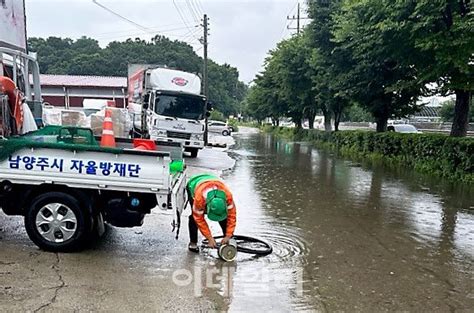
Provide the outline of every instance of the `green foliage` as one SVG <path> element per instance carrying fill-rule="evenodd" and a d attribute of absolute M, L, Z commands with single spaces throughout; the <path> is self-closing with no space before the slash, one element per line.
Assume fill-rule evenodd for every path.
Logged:
<path fill-rule="evenodd" d="M 473 60 L 474 37 L 472 33 L 474 28 L 473 5 L 472 1 L 447 0 L 443 1 L 423 0 L 414 1 L 408 18 L 409 22 L 399 26 L 402 30 L 406 29 L 410 32 L 414 47 L 422 53 L 421 55 L 407 55 L 407 63 L 415 62 L 419 65 L 419 70 L 422 77 L 430 81 L 436 81 L 442 91 L 455 90 L 474 90 L 474 73 Z"/>
<path fill-rule="evenodd" d="M 445 122 L 452 122 L 454 117 L 455 103 L 453 100 L 448 100 L 443 103 L 441 108 L 440 109 L 440 113 L 441 119 Z"/>
<path fill-rule="evenodd" d="M 139 39 L 128 39 L 122 42 L 115 41 L 110 43 L 102 50 L 97 41 L 91 38 L 83 37 L 75 41 L 67 38 L 50 37 L 46 39 L 40 38 L 28 38 L 28 46 L 30 51 L 38 52 L 38 59 L 41 71 L 48 74 L 92 75 L 115 76 L 127 76 L 128 63 L 158 64 L 194 73 L 200 73 L 204 61 L 194 52 L 192 47 L 184 42 L 174 41 L 162 36 L 156 36 L 150 42 Z M 209 60 L 209 100 L 213 101 L 215 107 L 225 115 L 237 114 L 241 109 L 240 104 L 246 95 L 247 87 L 244 83 L 238 80 L 239 74 L 237 69 L 227 64 L 221 65 Z"/>
<path fill-rule="evenodd" d="M 257 76 L 246 100 L 247 109 L 247 113 L 259 121 L 263 121 L 266 117 L 270 117 L 276 122 L 283 116 L 289 117 L 300 127 L 305 116 L 314 118 L 316 112 L 315 101 L 310 73 L 307 69 L 309 66 L 309 58 L 310 50 L 303 37 L 293 37 L 292 39 L 286 40 L 279 43 L 277 49 L 271 51 L 265 62 L 265 68 L 262 74 Z"/>
<path fill-rule="evenodd" d="M 223 113 L 217 110 L 212 110 L 210 114 L 209 120 L 213 120 L 225 122 L 226 120 L 226 119 Z"/>
<path fill-rule="evenodd" d="M 354 104 L 348 108 L 344 111 L 342 120 L 344 121 L 355 122 L 373 122 L 373 118 L 371 114 L 364 109 L 364 108 L 357 104 Z"/>
<path fill-rule="evenodd" d="M 448 100 L 441 104 L 442 105 L 440 109 L 440 115 L 443 122 L 453 122 L 453 121 L 455 114 L 455 102 L 452 100 Z M 469 122 L 474 122 L 474 112 L 472 102 L 471 104 L 471 108 L 469 111 L 469 119 L 468 117 Z"/>
<path fill-rule="evenodd" d="M 474 183 L 474 138 L 456 138 L 435 134 L 403 134 L 391 132 L 379 133 L 368 131 L 341 131 L 332 133 L 315 130 L 298 130 L 287 128 L 271 127 L 264 130 L 286 138 L 311 141 L 319 146 L 332 149 L 344 156 L 367 160 L 380 161 L 388 165 L 412 168 L 420 172 L 442 177 L 454 181 L 460 181 L 468 183 Z"/>
<path fill-rule="evenodd" d="M 241 122 L 237 122 L 236 125 L 239 126 L 254 128 L 260 128 L 261 126 L 258 122 L 252 121 L 239 121 Z"/>
<path fill-rule="evenodd" d="M 342 116 L 344 109 L 351 105 L 353 96 L 351 93 L 352 77 L 351 69 L 356 65 L 353 57 L 348 49 L 341 49 L 340 45 L 336 42 L 333 30 L 336 26 L 338 21 L 337 18 L 341 13 L 343 0 L 334 0 L 332 1 L 314 1 L 309 4 L 309 15 L 313 20 L 309 25 L 307 30 L 308 36 L 308 44 L 313 50 L 310 59 L 310 65 L 311 77 L 318 107 L 322 112 L 327 122 L 334 118 L 335 124 L 335 129 L 338 130 L 338 126 Z M 325 122 L 325 127 L 327 131 L 331 130 L 330 124 Z"/>
<path fill-rule="evenodd" d="M 363 113 L 358 107 L 347 109 L 355 103 L 368 112 L 377 123 L 377 131 L 386 131 L 387 119 L 405 117 L 419 110 L 418 98 L 436 93 L 455 93 L 457 99 L 453 119 L 453 136 L 462 136 L 466 133 L 470 99 L 474 85 L 474 36 L 470 35 L 474 28 L 473 1 L 459 0 L 419 0 L 415 1 L 363 0 L 308 1 L 308 13 L 312 21 L 301 34 L 278 44 L 265 61 L 265 70 L 255 79 L 255 85 L 245 101 L 247 113 L 261 122 L 266 116 L 276 120 L 283 116 L 290 117 L 298 125 L 303 117 L 311 122 L 315 112 L 322 111 L 326 122 L 334 119 L 336 128 L 345 111 L 347 115 Z M 326 124 L 326 130 L 330 130 L 330 125 Z"/>
<path fill-rule="evenodd" d="M 227 120 L 227 122 L 228 125 L 233 127 L 234 131 L 234 132 L 238 132 L 239 130 L 239 123 L 237 119 L 231 119 Z"/>
<path fill-rule="evenodd" d="M 419 83 L 417 79 L 417 68 L 404 62 L 405 55 L 411 48 L 409 39 L 411 34 L 404 29 L 397 29 L 395 24 L 404 19 L 405 10 L 410 10 L 415 2 L 407 1 L 393 1 L 365 0 L 363 1 L 345 1 L 339 15 L 333 32 L 337 43 L 340 48 L 350 52 L 355 64 L 350 70 L 351 87 L 348 93 L 352 95 L 353 99 L 362 104 L 376 118 L 378 131 L 385 131 L 387 120 L 392 117 L 403 117 L 417 110 L 416 101 L 422 93 L 424 83 Z M 399 14 L 392 16 L 395 11 Z"/>

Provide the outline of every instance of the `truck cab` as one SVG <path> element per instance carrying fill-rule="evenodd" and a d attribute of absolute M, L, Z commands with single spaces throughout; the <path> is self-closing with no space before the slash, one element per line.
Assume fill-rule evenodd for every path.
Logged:
<path fill-rule="evenodd" d="M 190 152 L 192 157 L 196 157 L 199 150 L 204 147 L 204 122 L 206 110 L 206 101 L 205 97 L 177 92 L 168 92 L 156 91 L 150 99 L 150 105 L 147 118 L 150 131 L 150 137 L 157 140 L 163 140 L 182 143 L 186 151 Z"/>

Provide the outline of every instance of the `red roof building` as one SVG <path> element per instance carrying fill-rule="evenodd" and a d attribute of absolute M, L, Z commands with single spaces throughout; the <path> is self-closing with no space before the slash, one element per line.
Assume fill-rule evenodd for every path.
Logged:
<path fill-rule="evenodd" d="M 82 107 L 84 99 L 94 99 L 115 100 L 116 107 L 125 107 L 127 102 L 127 77 L 94 76 L 60 75 L 41 74 L 40 78 L 43 100 L 52 105 L 68 108 L 73 107 Z"/>

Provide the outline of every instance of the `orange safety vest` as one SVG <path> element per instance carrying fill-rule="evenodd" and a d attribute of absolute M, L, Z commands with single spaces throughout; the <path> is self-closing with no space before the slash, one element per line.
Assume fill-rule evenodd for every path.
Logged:
<path fill-rule="evenodd" d="M 236 209 L 231 192 L 224 183 L 218 180 L 207 180 L 199 183 L 195 190 L 194 194 L 193 213 L 193 217 L 197 225 L 203 236 L 209 239 L 213 236 L 212 235 L 208 225 L 204 217 L 206 210 L 206 201 L 207 193 L 212 190 L 218 189 L 224 191 L 226 195 L 226 199 L 228 212 L 226 230 L 225 236 L 230 237 L 233 235 L 236 225 Z"/>

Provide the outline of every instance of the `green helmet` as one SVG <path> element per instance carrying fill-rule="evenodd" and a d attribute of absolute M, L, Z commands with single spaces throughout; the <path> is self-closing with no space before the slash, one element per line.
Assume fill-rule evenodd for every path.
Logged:
<path fill-rule="evenodd" d="M 227 210 L 226 195 L 224 191 L 220 190 L 212 190 L 207 194 L 206 201 L 207 215 L 210 220 L 218 222 L 225 220 L 227 217 Z"/>

